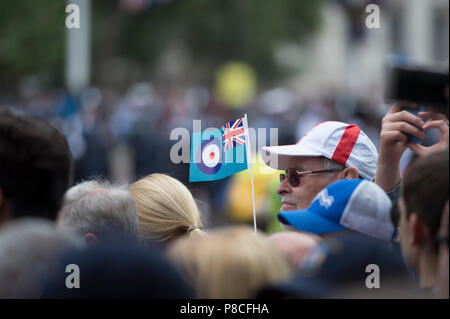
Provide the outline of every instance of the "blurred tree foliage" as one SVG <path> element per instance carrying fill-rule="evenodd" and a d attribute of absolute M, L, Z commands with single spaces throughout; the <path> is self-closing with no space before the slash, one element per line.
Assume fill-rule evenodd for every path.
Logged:
<path fill-rule="evenodd" d="M 61 80 L 62 76 L 64 53 L 64 41 L 65 1 L 55 0 L 20 0 L 16 1 L 0 1 L 0 87 L 12 87 L 21 76 L 38 73 L 42 74 L 53 80 Z"/>
<path fill-rule="evenodd" d="M 279 74 L 273 58 L 273 49 L 279 42 L 290 41 L 300 43 L 317 28 L 320 22 L 320 8 L 322 0 L 174 0 L 135 14 L 121 10 L 120 0 L 93 0 L 92 4 L 93 50 L 93 67 L 105 58 L 119 56 L 133 60 L 146 67 L 152 67 L 163 49 L 172 41 L 181 41 L 195 63 L 203 63 L 213 67 L 230 60 L 242 60 L 253 66 L 260 77 L 273 78 Z M 66 0 L 19 0 L 17 1 L 0 1 L 0 84 L 10 83 L 24 75 L 42 72 L 49 75 L 52 80 L 61 81 L 63 69 L 64 55 L 65 10 Z"/>
<path fill-rule="evenodd" d="M 122 54 L 137 58 L 142 62 L 151 62 L 160 48 L 169 41 L 174 39 L 181 40 L 190 51 L 190 55 L 195 58 L 194 62 L 206 62 L 215 67 L 219 64 L 231 60 L 237 60 L 246 61 L 255 68 L 259 76 L 265 78 L 273 78 L 278 71 L 273 58 L 273 48 L 282 41 L 292 41 L 300 43 L 309 35 L 316 30 L 320 22 L 320 9 L 322 1 L 312 0 L 175 0 L 168 4 L 160 6 L 139 14 L 126 16 L 121 33 L 121 42 Z"/>

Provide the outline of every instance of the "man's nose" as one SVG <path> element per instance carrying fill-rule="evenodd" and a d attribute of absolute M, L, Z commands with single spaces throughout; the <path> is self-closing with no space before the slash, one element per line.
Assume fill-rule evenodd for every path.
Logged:
<path fill-rule="evenodd" d="M 287 178 L 285 178 L 278 186 L 276 190 L 277 192 L 277 194 L 282 195 L 285 193 L 291 193 L 292 191 L 292 189 L 289 184 L 287 180 Z"/>

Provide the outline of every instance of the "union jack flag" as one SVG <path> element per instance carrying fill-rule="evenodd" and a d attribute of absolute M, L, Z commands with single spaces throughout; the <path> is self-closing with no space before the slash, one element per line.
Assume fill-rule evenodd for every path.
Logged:
<path fill-rule="evenodd" d="M 231 122 L 226 123 L 222 128 L 223 134 L 223 142 L 224 150 L 230 149 L 237 145 L 236 143 L 243 144 L 245 144 L 244 129 L 242 118 L 239 119 Z"/>

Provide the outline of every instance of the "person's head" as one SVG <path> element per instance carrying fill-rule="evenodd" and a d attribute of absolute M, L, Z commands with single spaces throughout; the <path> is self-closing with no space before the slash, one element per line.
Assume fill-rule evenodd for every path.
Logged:
<path fill-rule="evenodd" d="M 32 218 L 22 218 L 8 222 L 5 226 L 0 229 L 0 298 L 39 298 L 42 288 L 42 277 L 54 272 L 61 257 L 69 251 L 81 249 L 85 246 L 81 237 L 74 233 L 70 232 L 58 232 L 53 222 L 44 219 Z"/>
<path fill-rule="evenodd" d="M 376 165 L 378 155 L 376 148 L 367 136 L 357 125 L 338 122 L 330 121 L 318 124 L 296 144 L 290 145 L 267 147 L 263 147 L 262 154 L 266 164 L 276 169 L 285 170 L 285 174 L 280 174 L 280 183 L 276 192 L 282 196 L 282 203 L 281 210 L 283 211 L 307 208 L 317 193 L 330 183 L 342 179 L 355 179 L 360 178 L 371 180 L 375 177 Z"/>
<path fill-rule="evenodd" d="M 250 227 L 242 226 L 236 226 L 212 231 L 207 235 L 181 239 L 173 243 L 169 248 L 168 252 L 169 256 L 181 270 L 196 289 L 197 298 L 254 298 L 257 290 L 267 284 L 274 283 L 287 278 L 292 271 L 288 262 L 278 251 L 266 242 L 265 236 L 255 233 Z"/>
<path fill-rule="evenodd" d="M 438 244 L 436 238 L 439 228 L 443 209 L 445 204 L 448 200 L 449 182 L 449 155 L 448 150 L 444 151 L 432 153 L 426 156 L 417 158 L 412 164 L 407 167 L 404 177 L 404 182 L 401 197 L 398 204 L 400 215 L 399 224 L 400 238 L 403 257 L 410 268 L 414 271 L 420 273 L 424 271 L 424 260 L 434 263 L 431 267 L 435 268 L 435 263 L 438 252 Z M 435 272 L 435 269 L 430 272 Z"/>
<path fill-rule="evenodd" d="M 287 257 L 286 258 L 294 268 L 299 267 L 303 261 L 307 254 L 309 250 L 319 244 L 320 240 L 316 237 L 310 234 L 290 231 L 280 232 L 271 235 L 267 237 L 267 241 L 284 256 Z"/>
<path fill-rule="evenodd" d="M 72 229 L 84 237 L 87 242 L 95 243 L 101 240 L 105 237 L 123 237 L 136 238 L 137 234 L 137 218 L 135 206 L 133 198 L 127 189 L 123 187 L 113 186 L 105 182 L 93 181 L 86 181 L 74 186 L 67 191 L 64 197 L 63 205 L 58 215 L 57 224 L 62 229 Z"/>
<path fill-rule="evenodd" d="M 344 179 L 333 183 L 321 190 L 307 209 L 281 212 L 277 216 L 281 224 L 286 228 L 318 235 L 322 237 L 333 236 L 339 233 L 346 232 L 356 232 L 388 242 L 395 238 L 396 230 L 390 218 L 390 212 L 392 205 L 391 201 L 385 192 L 375 183 L 360 179 L 354 179 L 350 180 Z"/>
<path fill-rule="evenodd" d="M 17 115 L 7 111 L 0 111 L 0 223 L 6 219 L 30 216 L 48 218 L 54 220 L 60 207 L 63 195 L 70 183 L 71 157 L 66 141 L 57 129 L 42 119 L 25 115 Z"/>
<path fill-rule="evenodd" d="M 139 238 L 143 243 L 160 242 L 167 242 L 186 234 L 191 235 L 199 235 L 203 234 L 203 225 L 201 219 L 199 210 L 192 195 L 185 185 L 170 176 L 162 174 L 151 174 L 139 180 L 130 186 L 129 190 L 135 201 L 138 219 L 138 234 Z"/>

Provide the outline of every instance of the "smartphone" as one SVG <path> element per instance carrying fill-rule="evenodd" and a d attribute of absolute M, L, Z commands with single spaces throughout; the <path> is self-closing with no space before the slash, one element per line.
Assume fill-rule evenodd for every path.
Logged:
<path fill-rule="evenodd" d="M 420 105 L 417 109 L 407 108 L 402 108 L 405 110 L 417 116 L 418 116 L 418 113 L 421 112 L 425 111 L 426 109 L 424 105 Z M 416 137 L 416 136 L 407 133 L 403 133 L 407 136 L 408 140 L 408 142 L 414 143 L 418 143 L 418 144 L 422 143 L 423 140 Z M 420 130 L 422 131 L 424 130 L 411 123 L 410 124 L 416 127 Z"/>
<path fill-rule="evenodd" d="M 395 66 L 388 69 L 386 81 L 385 96 L 385 100 L 389 103 L 396 101 L 403 101 L 423 105 L 431 106 L 444 113 L 448 113 L 449 105 L 448 93 L 449 81 L 449 73 L 441 70 L 428 69 L 419 67 L 399 66 Z"/>

